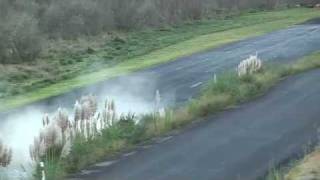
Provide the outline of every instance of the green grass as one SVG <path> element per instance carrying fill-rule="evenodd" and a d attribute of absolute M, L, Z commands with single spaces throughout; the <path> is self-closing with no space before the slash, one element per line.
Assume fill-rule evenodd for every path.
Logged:
<path fill-rule="evenodd" d="M 245 102 L 264 94 L 272 87 L 280 81 L 289 76 L 307 71 L 313 69 L 320 68 L 320 52 L 306 57 L 293 64 L 289 65 L 276 66 L 270 65 L 265 65 L 261 71 L 254 74 L 241 77 L 238 77 L 236 72 L 228 72 L 219 76 L 216 82 L 212 80 L 204 88 L 201 93 L 196 99 L 192 100 L 185 106 L 172 109 L 167 109 L 164 116 L 160 116 L 156 114 L 147 114 L 142 117 L 139 124 L 133 123 L 132 119 L 125 119 L 109 128 L 103 130 L 101 135 L 94 139 L 87 141 L 77 138 L 73 144 L 71 154 L 65 159 L 54 160 L 46 164 L 51 164 L 48 170 L 49 180 L 53 177 L 78 171 L 102 159 L 113 157 L 118 154 L 137 146 L 137 144 L 145 142 L 155 137 L 161 136 L 174 130 L 179 129 L 193 122 L 222 111 L 229 108 Z M 281 173 L 275 170 L 269 175 L 268 179 L 276 179 L 280 178 Z M 59 170 L 50 167 L 59 167 Z"/>
<path fill-rule="evenodd" d="M 284 180 L 284 172 L 282 172 L 282 170 L 275 169 L 271 169 L 268 174 L 265 178 L 265 180 Z"/>
<path fill-rule="evenodd" d="M 302 155 L 297 158 L 290 160 L 290 162 L 275 168 L 275 167 L 271 168 L 267 175 L 264 179 L 267 180 L 292 180 L 313 179 L 317 179 L 320 175 L 320 161 L 319 163 L 320 154 L 319 147 L 307 146 L 306 147 Z"/>
<path fill-rule="evenodd" d="M 83 87 L 104 80 L 117 76 L 126 74 L 163 63 L 171 61 L 184 56 L 218 47 L 225 44 L 241 40 L 250 37 L 256 36 L 293 25 L 319 16 L 319 11 L 314 9 L 299 9 L 294 9 L 270 12 L 264 12 L 249 14 L 244 14 L 238 17 L 221 20 L 209 20 L 197 22 L 175 27 L 170 27 L 159 30 L 149 30 L 138 32 L 131 32 L 119 35 L 124 38 L 115 38 L 107 42 L 106 46 L 96 50 L 91 54 L 79 54 L 56 58 L 50 64 L 57 69 L 53 74 L 46 74 L 45 78 L 36 77 L 29 79 L 23 75 L 22 82 L 8 84 L 13 84 L 16 95 L 4 97 L 0 99 L 0 111 L 5 111 L 43 99 L 70 91 L 76 88 Z"/>

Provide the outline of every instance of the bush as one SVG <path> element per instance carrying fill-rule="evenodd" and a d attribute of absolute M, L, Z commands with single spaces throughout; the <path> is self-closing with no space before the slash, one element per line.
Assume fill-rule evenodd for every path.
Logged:
<path fill-rule="evenodd" d="M 52 2 L 48 4 L 41 17 L 39 17 L 40 21 L 40 27 L 42 31 L 48 34 L 52 37 L 57 38 L 57 37 L 68 38 L 68 39 L 77 37 L 81 35 L 93 35 L 98 33 L 102 31 L 105 27 L 109 27 L 113 26 L 112 17 L 112 13 L 107 6 L 100 7 L 100 5 L 97 1 L 77 0 L 67 0 L 69 1 L 62 0 L 58 0 Z"/>
<path fill-rule="evenodd" d="M 33 60 L 38 57 L 42 49 L 43 45 L 43 39 L 37 27 L 37 21 L 27 15 L 14 15 L 6 18 L 5 23 L 0 24 L 0 63 L 19 63 Z"/>

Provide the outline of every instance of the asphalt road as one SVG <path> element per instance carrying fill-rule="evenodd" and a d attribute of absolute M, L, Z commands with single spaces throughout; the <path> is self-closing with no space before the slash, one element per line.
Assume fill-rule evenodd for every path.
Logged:
<path fill-rule="evenodd" d="M 9 140 L 9 145 L 17 149 L 16 154 L 23 156 L 28 156 L 27 150 L 22 147 L 27 147 L 32 141 L 32 137 L 37 134 L 37 130 L 33 130 L 33 127 L 41 126 L 41 115 L 45 112 L 52 112 L 59 107 L 72 107 L 73 103 L 82 95 L 89 93 L 97 95 L 99 99 L 104 99 L 107 97 L 115 99 L 119 112 L 133 111 L 134 112 L 144 112 L 152 107 L 155 91 L 160 90 L 164 106 L 176 105 L 185 102 L 196 95 L 203 84 L 212 77 L 214 73 L 219 73 L 228 69 L 234 68 L 240 61 L 257 52 L 264 61 L 279 63 L 289 63 L 306 55 L 316 51 L 320 50 L 320 24 L 315 23 L 294 26 L 288 29 L 278 31 L 265 35 L 230 44 L 216 49 L 186 57 L 181 58 L 175 61 L 129 75 L 105 81 L 86 88 L 81 88 L 57 97 L 51 98 L 38 102 L 7 112 L 0 113 L 0 135 Z M 176 161 L 176 168 L 169 169 L 168 172 L 178 175 L 180 162 Z M 221 131 L 228 133 L 233 133 L 231 128 L 236 128 L 236 124 L 229 127 L 221 127 Z M 258 144 L 243 147 L 251 151 L 260 150 L 255 148 Z M 231 154 L 227 153 L 219 157 L 230 156 L 230 161 L 238 159 Z M 156 179 L 151 177 L 153 170 L 145 174 L 146 179 Z M 21 128 L 32 129 L 29 134 L 23 133 Z M 232 171 L 228 166 L 221 164 L 220 168 Z M 229 143 L 235 148 L 239 148 L 239 151 L 243 151 L 238 145 Z M 142 177 L 140 173 L 137 170 L 134 177 Z M 195 152 L 191 155 L 200 157 L 202 154 Z M 17 123 L 21 127 L 12 129 Z M 193 174 L 200 175 L 198 173 L 189 169 Z M 211 147 L 198 147 L 204 150 Z M 21 142 L 20 144 L 10 143 L 16 141 Z M 213 166 L 212 171 L 219 170 Z M 250 168 L 237 164 L 242 168 Z M 214 142 L 211 146 L 218 146 Z M 166 165 L 164 161 L 160 167 Z M 239 122 L 246 124 L 244 120 Z M 203 138 L 203 143 L 207 140 Z M 134 168 L 139 168 L 139 166 L 134 166 Z M 159 171 L 155 171 L 154 176 Z M 316 82 L 312 86 L 316 86 Z M 248 136 L 253 134 L 245 134 Z M 203 159 L 207 159 L 204 155 Z M 179 157 L 175 157 L 179 161 Z M 252 167 L 256 167 L 254 163 Z M 224 179 L 228 179 L 226 175 Z"/>
<path fill-rule="evenodd" d="M 142 147 L 113 161 L 102 162 L 74 177 L 74 179 L 93 180 L 209 180 L 254 180 L 264 176 L 271 167 L 285 161 L 289 158 L 303 153 L 310 143 L 316 143 L 318 130 L 320 126 L 319 112 L 320 96 L 320 69 L 290 78 L 274 88 L 266 95 L 254 101 L 218 115 L 209 117 L 176 135 L 164 138 L 153 145 Z"/>

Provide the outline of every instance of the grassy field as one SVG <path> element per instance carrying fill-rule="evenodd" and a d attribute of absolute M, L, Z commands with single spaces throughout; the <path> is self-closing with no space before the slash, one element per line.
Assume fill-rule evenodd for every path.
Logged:
<path fill-rule="evenodd" d="M 81 87 L 117 76 L 125 74 L 174 60 L 179 57 L 190 55 L 190 54 L 214 48 L 228 43 L 259 35 L 290 26 L 319 16 L 319 11 L 314 9 L 294 9 L 270 12 L 248 13 L 236 17 L 217 20 L 206 20 L 187 24 L 175 27 L 169 27 L 156 30 L 149 30 L 134 32 L 118 33 L 106 39 L 100 38 L 99 42 L 101 45 L 93 48 L 89 47 L 85 52 L 79 52 L 71 54 L 67 52 L 61 53 L 49 52 L 42 60 L 37 71 L 33 70 L 33 65 L 13 67 L 0 66 L 0 77 L 4 78 L 9 77 L 6 83 L 0 83 L 0 91 L 7 92 L 0 95 L 0 111 L 4 111 L 43 99 L 70 91 L 75 88 Z"/>
<path fill-rule="evenodd" d="M 114 156 L 139 144 L 177 129 L 180 129 L 194 121 L 200 120 L 204 117 L 217 113 L 241 103 L 248 101 L 256 97 L 264 94 L 272 87 L 280 81 L 289 76 L 316 68 L 320 68 L 320 52 L 309 56 L 291 65 L 284 65 L 275 67 L 271 65 L 264 65 L 263 69 L 255 74 L 239 77 L 236 72 L 228 72 L 222 75 L 216 80 L 210 81 L 202 91 L 201 95 L 195 99 L 190 101 L 186 106 L 166 110 L 165 114 L 161 116 L 155 113 L 147 114 L 142 116 L 138 124 L 134 123 L 135 118 L 130 116 L 121 119 L 116 123 L 111 126 L 104 129 L 94 138 L 85 141 L 81 135 L 73 141 L 71 152 L 66 158 L 53 157 L 48 161 L 44 160 L 47 168 L 48 179 L 61 179 L 63 175 L 78 171 L 104 158 Z M 278 177 L 275 173 L 273 177 Z"/>

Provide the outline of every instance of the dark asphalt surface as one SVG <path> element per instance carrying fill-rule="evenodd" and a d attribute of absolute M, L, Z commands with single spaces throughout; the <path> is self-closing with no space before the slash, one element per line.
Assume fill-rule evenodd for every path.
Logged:
<path fill-rule="evenodd" d="M 316 104 L 320 102 L 316 93 L 318 87 L 316 72 L 304 86 L 293 86 L 300 89 L 294 91 L 291 86 L 288 97 L 283 90 L 283 97 L 271 98 L 247 108 L 224 115 L 221 120 L 217 119 L 215 124 L 206 124 L 198 128 L 193 129 L 174 139 L 173 143 L 166 144 L 134 156 L 125 163 L 117 164 L 106 169 L 103 174 L 92 175 L 91 179 L 95 177 L 102 179 L 117 179 L 121 180 L 130 179 L 148 180 L 159 179 L 214 179 L 233 179 L 240 174 L 248 179 L 254 179 L 255 175 L 265 171 L 265 166 L 272 157 L 278 161 L 290 155 L 297 148 L 301 148 L 302 142 L 313 135 L 311 129 L 311 124 L 316 121 L 315 114 L 319 115 Z M 258 37 L 230 44 L 223 47 L 179 59 L 175 61 L 129 75 L 105 81 L 89 87 L 78 89 L 66 94 L 28 105 L 6 113 L 0 113 L 0 134 L 6 123 L 11 121 L 20 115 L 19 119 L 25 120 L 42 121 L 34 118 L 34 109 L 38 113 L 51 112 L 60 107 L 70 107 L 82 95 L 93 93 L 101 99 L 108 97 L 115 98 L 119 111 L 144 112 L 152 107 L 155 91 L 160 89 L 164 106 L 174 105 L 185 102 L 198 93 L 202 85 L 216 73 L 233 68 L 242 60 L 257 52 L 263 60 L 276 63 L 289 63 L 308 54 L 320 50 L 320 24 L 304 24 Z M 283 140 L 285 134 L 294 135 Z M 301 97 L 308 97 L 305 102 Z M 310 99 L 309 94 L 316 96 Z M 303 85 L 304 81 L 297 81 Z M 299 99 L 302 104 L 296 103 Z M 298 138 L 295 134 L 302 135 Z"/>
<path fill-rule="evenodd" d="M 176 136 L 164 138 L 162 142 L 154 144 L 147 148 L 142 147 L 130 154 L 118 159 L 111 165 L 111 161 L 102 163 L 85 171 L 74 179 L 93 180 L 208 180 L 254 180 L 265 175 L 269 168 L 303 152 L 309 144 L 317 141 L 317 134 L 320 123 L 319 115 L 320 93 L 320 69 L 290 78 L 274 88 L 266 95 L 254 101 L 223 113 L 217 116 L 208 117 L 203 121 L 194 125 Z"/>

